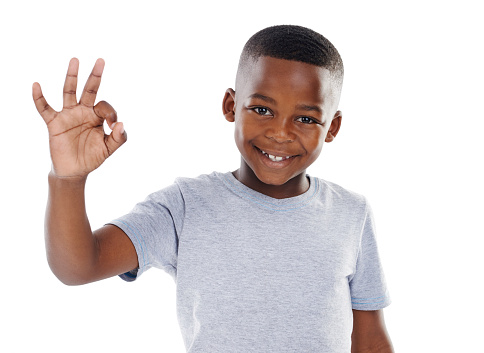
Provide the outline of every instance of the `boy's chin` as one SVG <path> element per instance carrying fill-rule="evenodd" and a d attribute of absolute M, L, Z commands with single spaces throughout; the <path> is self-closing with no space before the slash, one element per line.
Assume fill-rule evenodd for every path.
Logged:
<path fill-rule="evenodd" d="M 261 183 L 272 186 L 276 187 L 285 185 L 288 182 L 297 176 L 288 176 L 280 174 L 275 173 L 273 174 L 259 173 L 259 176 L 257 173 L 256 176 Z"/>

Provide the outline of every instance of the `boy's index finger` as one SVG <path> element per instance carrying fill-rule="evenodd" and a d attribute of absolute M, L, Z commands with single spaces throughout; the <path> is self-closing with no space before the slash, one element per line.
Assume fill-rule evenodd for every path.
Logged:
<path fill-rule="evenodd" d="M 78 71 L 79 67 L 79 62 L 77 58 L 72 58 L 69 63 L 68 71 L 67 72 L 64 86 L 63 91 L 63 108 L 69 108 L 74 107 L 77 103 L 76 95 Z"/>
<path fill-rule="evenodd" d="M 97 92 L 100 85 L 102 73 L 104 68 L 104 64 L 105 64 L 104 60 L 100 58 L 96 62 L 90 75 L 87 81 L 80 99 L 79 103 L 85 106 L 90 107 L 94 105 L 96 97 Z"/>

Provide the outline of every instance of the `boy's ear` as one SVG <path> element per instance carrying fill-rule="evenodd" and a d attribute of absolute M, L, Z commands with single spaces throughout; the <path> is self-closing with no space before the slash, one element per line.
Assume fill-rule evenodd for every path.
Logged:
<path fill-rule="evenodd" d="M 235 91 L 230 88 L 226 90 L 223 100 L 223 113 L 227 121 L 232 122 L 236 121 L 235 120 Z"/>
<path fill-rule="evenodd" d="M 325 142 L 332 142 L 338 133 L 341 126 L 342 116 L 342 112 L 338 110 L 335 114 L 333 118 L 329 129 L 325 139 Z"/>

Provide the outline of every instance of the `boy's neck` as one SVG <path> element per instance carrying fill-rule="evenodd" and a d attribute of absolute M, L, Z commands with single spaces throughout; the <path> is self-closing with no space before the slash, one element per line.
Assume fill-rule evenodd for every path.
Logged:
<path fill-rule="evenodd" d="M 273 198 L 280 199 L 288 198 L 298 196 L 304 193 L 309 189 L 310 183 L 306 175 L 305 171 L 293 178 L 289 180 L 283 185 L 274 185 L 266 184 L 259 180 L 253 171 L 247 164 L 243 162 L 238 170 L 237 170 L 232 173 L 236 179 L 246 186 L 258 192 Z"/>

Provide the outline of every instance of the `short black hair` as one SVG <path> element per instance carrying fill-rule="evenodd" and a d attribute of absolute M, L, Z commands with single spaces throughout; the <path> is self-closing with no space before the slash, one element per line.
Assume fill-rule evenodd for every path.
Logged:
<path fill-rule="evenodd" d="M 262 56 L 266 56 L 281 59 L 303 62 L 328 69 L 339 90 L 341 89 L 344 72 L 343 62 L 337 50 L 330 41 L 320 34 L 308 28 L 294 25 L 278 25 L 263 29 L 253 35 L 246 43 L 241 54 L 239 64 L 239 71 L 243 70 L 250 59 L 255 60 Z"/>

